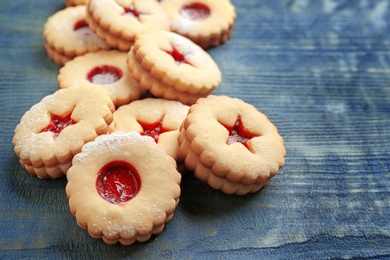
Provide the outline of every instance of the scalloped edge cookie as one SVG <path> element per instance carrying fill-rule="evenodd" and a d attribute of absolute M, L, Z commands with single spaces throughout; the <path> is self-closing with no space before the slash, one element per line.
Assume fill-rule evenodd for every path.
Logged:
<path fill-rule="evenodd" d="M 163 148 L 156 144 L 151 137 L 143 136 L 135 132 L 124 133 L 119 131 L 108 135 L 100 136 L 94 141 L 84 145 L 82 152 L 74 157 L 72 166 L 67 173 L 68 182 L 66 188 L 66 193 L 69 200 L 70 211 L 75 217 L 79 226 L 84 229 L 88 230 L 89 235 L 97 239 L 102 239 L 106 243 L 111 245 L 119 242 L 124 245 L 130 245 L 137 241 L 145 243 L 151 236 L 162 232 L 166 223 L 172 219 L 179 200 L 181 176 L 177 170 L 175 161 L 164 152 Z M 97 187 L 98 175 L 105 166 L 113 162 L 124 162 L 131 165 L 139 177 L 140 190 L 133 198 L 119 204 L 112 203 L 99 194 Z"/>
<path fill-rule="evenodd" d="M 151 93 L 154 97 L 161 98 L 169 100 L 176 100 L 182 102 L 183 104 L 190 105 L 194 103 L 201 97 L 207 96 L 207 93 L 202 95 L 202 94 L 197 95 L 186 92 L 177 91 L 176 89 L 163 84 L 162 82 L 154 78 L 140 66 L 135 58 L 134 54 L 130 51 L 128 54 L 128 70 L 132 73 L 133 77 L 143 88 Z"/>
<path fill-rule="evenodd" d="M 57 12 L 48 18 L 44 26 L 44 30 L 45 48 L 48 53 L 49 58 L 59 65 L 64 65 L 66 61 L 70 60 L 78 56 L 91 52 L 110 49 L 110 46 L 91 31 L 86 22 L 86 6 L 80 5 L 81 6 L 68 7 Z"/>
<path fill-rule="evenodd" d="M 128 54 L 128 67 L 136 80 L 140 82 L 141 86 L 150 91 L 154 96 L 177 100 L 188 105 L 193 104 L 200 97 L 208 96 L 220 83 L 222 79 L 222 74 L 212 57 L 200 47 L 185 37 L 172 32 L 162 31 L 148 31 L 138 36 L 133 46 Z"/>
<path fill-rule="evenodd" d="M 113 117 L 114 117 L 113 122 L 110 127 L 110 132 L 120 131 L 125 132 L 135 131 L 143 135 L 151 135 L 159 145 L 163 146 L 168 155 L 172 157 L 176 160 L 178 157 L 178 152 L 179 146 L 178 141 L 179 129 L 187 114 L 190 107 L 177 101 L 154 98 L 146 98 L 146 99 L 134 101 L 127 105 L 122 106 L 115 111 Z M 152 129 L 148 129 L 151 127 L 155 127 Z M 157 127 L 158 131 L 155 130 Z"/>
<path fill-rule="evenodd" d="M 196 1 L 188 0 L 164 0 L 160 2 L 162 6 L 165 9 L 171 20 L 171 30 L 188 38 L 203 48 L 215 47 L 224 43 L 231 37 L 236 17 L 235 8 L 229 0 L 221 0 L 217 1 L 213 0 L 200 0 Z"/>
<path fill-rule="evenodd" d="M 138 82 L 134 80 L 127 67 L 127 53 L 113 50 L 93 52 L 95 53 L 88 53 L 82 56 L 75 58 L 64 65 L 59 71 L 58 80 L 59 88 L 67 88 L 79 85 L 84 85 L 93 88 L 98 87 L 107 90 L 114 103 L 117 107 L 127 104 L 132 101 L 140 99 L 146 94 L 146 90 L 140 86 Z M 94 77 L 100 75 L 102 76 L 99 78 Z M 104 78 L 105 74 L 109 80 Z"/>
<path fill-rule="evenodd" d="M 102 39 L 109 44 L 112 48 L 116 48 L 122 51 L 128 51 L 132 45 L 136 36 L 141 33 L 148 30 L 153 29 L 170 30 L 170 21 L 168 16 L 164 10 L 157 1 L 153 0 L 90 0 L 90 1 L 87 7 L 87 21 L 93 31 Z M 124 15 L 127 13 L 132 15 Z"/>
<path fill-rule="evenodd" d="M 77 86 L 66 89 L 61 89 L 52 94 L 45 97 L 38 103 L 32 106 L 22 117 L 19 124 L 15 127 L 13 141 L 15 153 L 20 160 L 21 164 L 30 174 L 35 175 L 41 178 L 56 178 L 65 174 L 70 162 L 75 154 L 79 153 L 84 144 L 93 140 L 99 135 L 106 134 L 113 119 L 113 113 L 115 108 L 113 103 L 106 90 L 96 88 L 94 89 L 84 86 Z M 58 134 L 47 128 L 53 124 L 53 116 L 58 117 L 69 117 L 68 121 L 72 120 L 72 123 L 63 128 Z M 66 123 L 59 122 L 60 127 Z"/>
<path fill-rule="evenodd" d="M 256 192 L 262 188 L 279 170 L 283 166 L 286 153 L 283 139 L 279 134 L 277 129 L 264 114 L 260 112 L 252 105 L 246 103 L 239 99 L 225 96 L 217 96 L 211 95 L 206 98 L 199 99 L 196 104 L 192 105 L 188 114 L 181 127 L 179 138 L 179 155 L 184 161 L 187 168 L 193 171 L 198 178 L 213 188 L 229 194 L 243 195 Z M 249 139 L 244 142 L 238 141 L 241 137 L 230 142 L 229 131 L 240 131 Z"/>

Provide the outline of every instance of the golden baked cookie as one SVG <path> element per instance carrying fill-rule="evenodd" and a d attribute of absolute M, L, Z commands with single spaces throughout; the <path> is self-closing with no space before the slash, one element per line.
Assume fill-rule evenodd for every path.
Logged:
<path fill-rule="evenodd" d="M 49 57 L 57 64 L 62 65 L 73 58 L 90 52 L 94 52 L 100 50 L 106 50 L 110 48 L 108 44 L 99 38 L 98 38 L 96 34 L 91 31 L 87 24 L 85 19 L 86 15 L 86 6 L 80 5 L 81 6 L 69 7 L 57 12 L 48 18 L 44 26 L 44 30 L 45 48 Z"/>
<path fill-rule="evenodd" d="M 260 112 L 253 106 L 238 99 L 225 96 L 217 96 L 211 95 L 206 98 L 202 98 L 192 105 L 188 114 L 180 129 L 179 142 L 179 156 L 184 159 L 185 164 L 189 170 L 193 171 L 197 178 L 207 183 L 213 188 L 228 194 L 242 195 L 259 191 L 279 170 L 284 164 L 284 159 L 286 152 L 283 139 L 279 134 L 277 129 L 264 114 Z"/>
<path fill-rule="evenodd" d="M 138 82 L 134 80 L 127 68 L 127 53 L 114 50 L 104 51 L 89 53 L 78 57 L 67 63 L 59 70 L 58 83 L 60 88 L 66 88 L 79 85 L 83 85 L 91 87 L 98 87 L 106 89 L 109 93 L 112 100 L 117 107 L 138 99 L 145 95 L 146 91 L 140 86 Z"/>
<path fill-rule="evenodd" d="M 114 105 L 108 94 L 105 90 L 98 88 L 90 88 L 86 86 L 77 86 L 66 89 L 61 89 L 52 94 L 45 97 L 22 116 L 20 122 L 15 128 L 13 140 L 14 150 L 19 159 L 21 164 L 31 175 L 35 175 L 41 178 L 56 178 L 64 175 L 71 165 L 71 161 L 74 155 L 80 152 L 83 145 L 93 140 L 99 135 L 108 133 L 108 129 L 113 119 Z"/>
<path fill-rule="evenodd" d="M 65 0 L 65 4 L 67 7 L 81 5 L 87 5 L 89 1 L 90 0 Z"/>
<path fill-rule="evenodd" d="M 179 200 L 181 176 L 177 170 L 175 161 L 164 152 L 163 148 L 157 145 L 151 137 L 143 136 L 136 132 L 125 133 L 121 132 L 116 132 L 109 135 L 100 136 L 94 141 L 84 145 L 82 152 L 74 157 L 72 166 L 67 173 L 68 182 L 66 188 L 66 193 L 69 200 L 70 211 L 76 217 L 77 223 L 81 228 L 86 229 L 91 236 L 98 239 L 102 238 L 105 243 L 110 244 L 120 243 L 124 245 L 130 245 L 137 241 L 142 242 L 147 241 L 151 236 L 162 232 L 166 223 L 171 220 Z"/>
<path fill-rule="evenodd" d="M 153 0 L 90 0 L 87 9 L 87 21 L 92 30 L 102 39 L 108 43 L 111 47 L 116 48 L 122 51 L 128 51 L 132 45 L 136 36 L 137 35 L 147 30 L 153 29 L 170 30 L 169 19 L 166 13 L 157 1 Z"/>
<path fill-rule="evenodd" d="M 62 66 L 63 65 L 67 62 L 73 59 L 73 57 L 69 57 L 62 53 L 58 52 L 49 45 L 46 42 L 44 46 L 45 47 L 46 53 L 47 53 L 49 58 L 57 64 Z"/>
<path fill-rule="evenodd" d="M 162 6 L 165 9 L 171 20 L 171 30 L 188 38 L 199 45 L 203 48 L 215 47 L 224 43 L 231 37 L 236 17 L 235 8 L 229 0 L 199 0 L 195 1 L 191 0 L 164 0 L 160 2 Z"/>
<path fill-rule="evenodd" d="M 177 101 L 167 100 L 155 98 L 146 98 L 146 99 L 134 101 L 127 105 L 122 106 L 114 112 L 114 120 L 110 127 L 110 132 L 118 131 L 127 132 L 134 131 L 138 132 L 142 135 L 147 135 L 152 137 L 158 144 L 163 146 L 168 155 L 172 156 L 176 161 L 179 146 L 178 143 L 179 128 L 188 113 L 189 107 Z"/>
<path fill-rule="evenodd" d="M 154 96 L 163 98 L 169 100 L 178 100 L 185 104 L 191 104 L 195 103 L 197 99 L 204 96 L 200 94 L 193 94 L 186 92 L 180 92 L 175 90 L 175 89 L 164 84 L 160 81 L 151 76 L 148 72 L 143 69 L 135 58 L 134 54 L 130 51 L 128 54 L 128 67 L 133 76 L 134 79 L 138 81 L 143 88 L 148 91 Z"/>
<path fill-rule="evenodd" d="M 164 31 L 149 31 L 139 35 L 136 40 L 128 55 L 128 68 L 136 80 L 140 82 L 141 86 L 150 91 L 154 96 L 172 100 L 177 100 L 188 105 L 192 104 L 200 97 L 208 96 L 221 82 L 221 73 L 217 65 L 210 55 L 197 45 L 185 37 L 175 33 Z"/>

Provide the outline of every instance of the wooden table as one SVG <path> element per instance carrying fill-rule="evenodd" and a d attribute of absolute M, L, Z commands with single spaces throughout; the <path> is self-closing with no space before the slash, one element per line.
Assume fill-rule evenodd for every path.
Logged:
<path fill-rule="evenodd" d="M 0 116 L 2 120 L 0 128 L 0 259 L 31 258 L 72 258 L 107 259 L 111 258 L 188 259 L 247 259 L 251 258 L 308 259 L 365 257 L 390 258 L 390 22 L 390 1 L 285 1 L 233 0 L 238 15 L 232 39 L 222 46 L 208 50 L 218 64 L 223 74 L 223 81 L 213 94 L 240 98 L 254 105 L 276 125 L 284 138 L 287 151 L 286 164 L 269 185 L 256 194 L 240 197 L 227 195 L 211 189 L 190 175 L 183 177 L 181 199 L 174 218 L 162 233 L 148 242 L 127 247 L 106 245 L 101 241 L 90 238 L 86 231 L 79 228 L 69 210 L 65 192 L 66 178 L 43 180 L 28 175 L 19 164 L 11 142 L 14 129 L 21 117 L 30 107 L 58 89 L 57 76 L 59 67 L 49 59 L 44 49 L 43 26 L 47 18 L 65 6 L 64 1 L 46 0 L 37 1 L 1 0 L 0 5 Z"/>

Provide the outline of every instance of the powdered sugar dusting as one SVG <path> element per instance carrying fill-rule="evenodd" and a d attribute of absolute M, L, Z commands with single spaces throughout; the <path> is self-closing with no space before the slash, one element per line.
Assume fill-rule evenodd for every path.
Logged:
<path fill-rule="evenodd" d="M 75 31 L 76 35 L 79 37 L 90 37 L 91 33 L 92 35 L 93 33 L 89 27 L 88 26 L 84 26 L 76 30 Z"/>
<path fill-rule="evenodd" d="M 83 27 L 76 31 L 75 30 L 76 38 L 79 42 L 79 44 L 83 44 L 84 45 L 93 47 L 94 46 L 106 47 L 107 45 L 104 41 L 99 38 L 95 33 L 91 31 L 89 27 Z"/>
<path fill-rule="evenodd" d="M 36 104 L 31 107 L 22 117 L 20 123 L 15 130 L 15 145 L 18 150 L 20 149 L 20 157 L 23 159 L 28 158 L 34 155 L 43 149 L 52 145 L 53 145 L 54 141 L 52 134 L 49 132 L 43 133 L 39 133 L 48 123 L 50 119 L 50 115 L 47 111 L 47 106 L 54 102 L 54 96 L 50 95 L 42 99 L 42 102 Z"/>
<path fill-rule="evenodd" d="M 204 68 L 206 65 L 207 69 L 201 70 L 211 75 L 220 77 L 221 73 L 217 65 L 210 55 L 206 52 L 199 46 L 187 38 L 178 34 L 170 32 L 166 32 L 169 36 L 170 41 L 174 48 L 176 48 L 192 66 L 199 68 Z"/>
<path fill-rule="evenodd" d="M 147 143 L 151 143 L 155 144 L 154 140 L 150 137 L 146 136 L 142 136 L 137 132 L 130 132 L 126 133 L 122 132 L 115 132 L 109 135 L 102 135 L 98 137 L 93 141 L 88 143 L 83 146 L 81 153 L 80 153 L 74 157 L 75 162 L 84 160 L 85 157 L 92 156 L 99 158 L 105 154 L 116 152 L 123 150 L 125 146 L 137 143 L 141 146 L 147 145 Z"/>
<path fill-rule="evenodd" d="M 112 84 L 119 80 L 119 78 L 116 73 L 110 72 L 105 72 L 97 74 L 92 77 L 92 82 L 93 84 L 104 85 Z"/>
<path fill-rule="evenodd" d="M 201 56 L 202 49 L 198 46 L 194 44 L 188 39 L 178 34 L 167 32 L 169 36 L 170 41 L 173 46 L 177 49 L 187 58 L 187 57 L 192 55 L 197 56 Z"/>

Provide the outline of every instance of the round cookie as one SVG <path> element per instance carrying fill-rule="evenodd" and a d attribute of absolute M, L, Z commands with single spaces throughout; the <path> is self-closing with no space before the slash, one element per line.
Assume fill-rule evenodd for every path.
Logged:
<path fill-rule="evenodd" d="M 110 132 L 119 131 L 125 132 L 136 131 L 143 135 L 147 135 L 153 137 L 157 144 L 162 145 L 169 156 L 173 157 L 176 161 L 179 147 L 178 142 L 179 129 L 189 110 L 189 106 L 183 104 L 177 101 L 152 98 L 146 98 L 146 99 L 134 101 L 127 105 L 122 106 L 115 111 L 113 117 L 114 117 L 113 122 L 110 127 Z"/>
<path fill-rule="evenodd" d="M 150 31 L 143 33 L 137 37 L 135 42 L 128 55 L 128 68 L 131 72 L 136 80 L 140 82 L 141 86 L 150 91 L 154 96 L 166 99 L 177 100 L 188 105 L 193 104 L 199 97 L 203 97 L 209 95 L 220 84 L 222 75 L 217 65 L 210 55 L 197 45 L 185 37 L 175 33 L 159 30 L 161 31 Z"/>
<path fill-rule="evenodd" d="M 199 0 L 195 1 L 191 0 L 163 0 L 161 3 L 162 7 L 165 9 L 171 20 L 171 30 L 188 38 L 199 45 L 203 48 L 215 47 L 224 43 L 231 37 L 236 17 L 235 7 L 231 4 L 230 0 L 221 0 L 217 1 L 213 0 Z"/>
<path fill-rule="evenodd" d="M 46 42 L 44 46 L 45 47 L 46 53 L 47 53 L 49 58 L 57 64 L 62 66 L 63 65 L 67 62 L 73 59 L 73 57 L 69 57 L 62 53 L 58 52 L 49 45 Z"/>
<path fill-rule="evenodd" d="M 55 13 L 55 14 L 49 17 L 45 24 L 44 28 L 45 48 L 49 57 L 56 63 L 59 65 L 63 65 L 68 61 L 77 56 L 79 56 L 89 52 L 94 52 L 100 50 L 106 50 L 111 47 L 105 42 L 97 37 L 97 35 L 90 30 L 85 20 L 86 14 L 86 5 L 79 5 L 81 6 L 68 7 Z"/>
<path fill-rule="evenodd" d="M 185 104 L 191 105 L 196 102 L 196 100 L 206 95 L 198 94 L 193 94 L 186 92 L 180 92 L 175 90 L 174 88 L 164 84 L 160 81 L 151 76 L 147 71 L 145 71 L 135 58 L 135 56 L 131 50 L 128 54 L 128 66 L 129 70 L 132 74 L 134 79 L 138 81 L 143 88 L 151 93 L 156 97 L 160 97 L 169 100 L 177 100 Z"/>
<path fill-rule="evenodd" d="M 90 1 L 87 7 L 87 21 L 91 29 L 102 39 L 112 47 L 124 51 L 128 51 L 132 45 L 136 36 L 141 33 L 148 30 L 153 29 L 170 30 L 170 21 L 166 13 L 157 1 L 153 0 L 90 0 Z"/>
<path fill-rule="evenodd" d="M 104 50 L 99 52 L 89 53 L 75 58 L 67 63 L 60 69 L 58 77 L 58 83 L 60 88 L 66 88 L 79 85 L 83 85 L 91 87 L 91 88 L 98 87 L 106 89 L 109 93 L 112 100 L 117 107 L 126 104 L 132 101 L 140 98 L 147 93 L 132 76 L 127 68 L 127 53 L 114 50 L 108 51 Z"/>
<path fill-rule="evenodd" d="M 85 86 L 76 86 L 66 89 L 61 89 L 52 94 L 45 97 L 22 116 L 20 122 L 15 128 L 13 140 L 14 150 L 19 159 L 21 164 L 31 175 L 35 175 L 41 178 L 56 178 L 64 175 L 70 166 L 73 156 L 79 152 L 84 144 L 93 140 L 99 135 L 108 133 L 109 124 L 111 124 L 115 107 L 107 92 L 103 89 L 97 88 L 92 89 Z"/>
<path fill-rule="evenodd" d="M 93 238 L 101 239 L 108 244 L 120 243 L 124 245 L 130 245 L 137 241 L 142 242 L 147 241 L 151 236 L 162 232 L 166 223 L 171 220 L 179 200 L 181 176 L 177 170 L 175 161 L 169 156 L 164 151 L 153 139 L 135 132 L 124 133 L 119 131 L 108 135 L 100 136 L 96 140 L 85 145 L 80 153 L 74 157 L 72 166 L 67 173 L 68 182 L 66 188 L 66 193 L 69 200 L 70 211 L 76 218 L 78 224 L 81 228 L 86 229 Z"/>
<path fill-rule="evenodd" d="M 211 95 L 206 98 L 202 98 L 192 105 L 188 114 L 180 129 L 179 142 L 179 155 L 184 161 L 187 168 L 193 172 L 201 180 L 213 188 L 228 194 L 242 195 L 259 191 L 279 170 L 284 164 L 284 159 L 286 152 L 283 139 L 279 134 L 277 129 L 264 114 L 260 113 L 255 107 L 238 99 L 225 96 L 217 96 Z"/>

